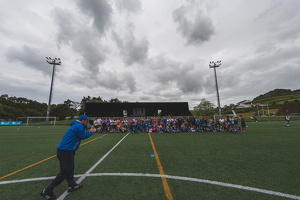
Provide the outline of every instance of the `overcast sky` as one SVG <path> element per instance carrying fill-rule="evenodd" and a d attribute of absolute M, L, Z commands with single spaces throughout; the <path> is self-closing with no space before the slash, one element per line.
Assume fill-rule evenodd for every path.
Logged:
<path fill-rule="evenodd" d="M 222 64 L 217 70 L 217 76 L 221 106 L 238 103 L 243 100 L 250 100 L 273 89 L 299 89 L 300 65 L 300 0 L 106 0 L 13 0 L 7 1 L 1 0 L 0 5 L 0 70 L 0 93 L 48 103 L 52 71 L 53 67 L 47 63 L 45 57 L 60 58 L 63 64 L 56 67 L 52 100 L 52 104 L 62 103 L 68 99 L 80 102 L 83 96 L 100 97 L 105 100 L 116 98 L 122 101 L 135 102 L 188 102 L 190 109 L 199 104 L 203 97 L 217 105 L 214 70 L 209 67 L 209 62 L 221 60 Z"/>

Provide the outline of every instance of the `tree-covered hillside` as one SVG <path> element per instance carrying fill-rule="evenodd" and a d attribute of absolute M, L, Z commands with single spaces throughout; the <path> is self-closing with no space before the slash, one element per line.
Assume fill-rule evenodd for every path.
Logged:
<path fill-rule="evenodd" d="M 271 106 L 279 106 L 285 104 L 300 103 L 300 89 L 296 90 L 284 89 L 276 89 L 274 90 L 258 96 L 259 97 L 254 98 L 252 102 L 250 103 L 257 104 L 267 104 L 267 103 Z"/>
<path fill-rule="evenodd" d="M 13 96 L 9 97 L 6 93 L 0 96 L 0 120 L 15 120 L 19 117 L 45 117 L 46 115 L 48 105 L 45 103 L 40 103 L 36 101 L 27 99 L 22 97 L 17 97 Z M 95 102 L 102 103 L 100 102 L 118 103 L 122 102 L 117 98 L 113 98 L 107 101 L 102 99 L 101 97 L 92 97 L 88 96 L 82 98 L 81 102 L 78 102 L 67 99 L 67 100 L 60 104 L 51 104 L 50 116 L 58 117 L 58 119 L 62 120 L 68 117 L 72 118 L 79 115 L 84 114 L 85 110 L 85 102 Z"/>

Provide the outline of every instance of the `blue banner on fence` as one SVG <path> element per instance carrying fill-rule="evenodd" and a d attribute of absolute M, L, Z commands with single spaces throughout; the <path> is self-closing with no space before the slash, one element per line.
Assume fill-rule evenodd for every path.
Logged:
<path fill-rule="evenodd" d="M 0 125 L 3 125 L 1 126 L 6 125 L 22 125 L 22 121 L 0 121 Z"/>

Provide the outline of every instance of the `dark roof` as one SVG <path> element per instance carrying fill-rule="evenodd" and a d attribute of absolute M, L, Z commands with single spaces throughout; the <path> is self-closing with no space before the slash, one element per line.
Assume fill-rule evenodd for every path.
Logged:
<path fill-rule="evenodd" d="M 124 117 L 124 110 L 126 110 L 128 116 L 158 116 L 158 110 L 161 116 L 189 116 L 193 115 L 189 112 L 188 102 L 128 102 L 124 103 L 86 103 L 85 106 L 86 115 L 93 117 Z"/>
<path fill-rule="evenodd" d="M 300 104 L 285 104 L 281 106 L 278 111 L 276 115 L 285 115 L 293 113 L 300 113 Z"/>

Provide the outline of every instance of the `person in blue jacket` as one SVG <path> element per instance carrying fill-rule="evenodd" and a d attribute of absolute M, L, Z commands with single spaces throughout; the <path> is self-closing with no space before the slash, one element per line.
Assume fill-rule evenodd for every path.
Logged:
<path fill-rule="evenodd" d="M 47 188 L 42 191 L 41 196 L 48 200 L 57 198 L 56 197 L 53 191 L 55 187 L 62 183 L 65 178 L 68 183 L 68 192 L 72 192 L 72 191 L 80 189 L 84 185 L 77 184 L 74 179 L 74 161 L 75 153 L 78 149 L 82 140 L 91 137 L 96 131 L 95 127 L 87 130 L 87 127 L 90 119 L 85 115 L 80 115 L 77 120 L 70 123 L 70 126 L 64 135 L 58 146 L 56 147 L 57 151 L 57 157 L 60 163 L 60 172 Z"/>

